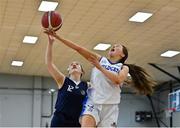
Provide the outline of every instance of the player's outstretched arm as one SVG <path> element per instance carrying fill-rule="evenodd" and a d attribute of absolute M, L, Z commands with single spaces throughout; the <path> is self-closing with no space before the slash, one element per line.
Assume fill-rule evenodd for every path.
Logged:
<path fill-rule="evenodd" d="M 60 72 L 53 62 L 52 57 L 52 49 L 54 41 L 53 37 L 49 35 L 48 36 L 49 41 L 47 45 L 45 60 L 47 65 L 48 70 L 51 75 L 55 80 L 57 82 L 59 90 L 61 88 L 63 84 L 65 79 L 65 75 Z"/>
<path fill-rule="evenodd" d="M 45 32 L 50 34 L 60 41 L 67 46 L 73 49 L 83 56 L 85 58 L 88 60 L 90 60 L 95 57 L 96 58 L 99 60 L 100 60 L 101 56 L 83 47 L 78 45 L 78 44 L 75 43 L 69 40 L 63 38 L 58 35 L 54 32 L 51 31 L 47 32 L 47 31 Z"/>

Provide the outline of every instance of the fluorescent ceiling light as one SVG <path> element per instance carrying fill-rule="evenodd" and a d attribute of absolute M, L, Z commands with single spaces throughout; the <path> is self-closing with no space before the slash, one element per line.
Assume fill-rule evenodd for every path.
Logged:
<path fill-rule="evenodd" d="M 38 9 L 40 11 L 46 11 L 44 12 L 49 11 L 54 11 L 58 5 L 58 2 L 42 1 Z"/>
<path fill-rule="evenodd" d="M 104 51 L 108 49 L 111 45 L 112 44 L 106 44 L 100 43 L 93 48 L 95 50 L 99 50 Z"/>
<path fill-rule="evenodd" d="M 169 50 L 161 54 L 162 57 L 172 57 L 180 53 L 179 51 L 175 51 Z"/>
<path fill-rule="evenodd" d="M 23 61 L 12 61 L 11 65 L 14 66 L 18 66 L 19 67 L 23 65 Z"/>
<path fill-rule="evenodd" d="M 39 37 L 29 36 L 25 36 L 23 40 L 23 43 L 35 44 L 38 38 Z"/>
<path fill-rule="evenodd" d="M 143 22 L 152 16 L 152 13 L 151 13 L 137 12 L 136 14 L 129 19 L 129 21 L 136 22 Z"/>

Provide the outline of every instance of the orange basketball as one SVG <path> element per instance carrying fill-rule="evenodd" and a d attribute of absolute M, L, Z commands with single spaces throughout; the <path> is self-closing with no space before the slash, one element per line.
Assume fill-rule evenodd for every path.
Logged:
<path fill-rule="evenodd" d="M 47 11 L 49 12 L 45 12 L 42 17 L 41 22 L 42 25 L 45 30 L 51 30 L 56 31 L 60 29 L 62 25 L 62 19 L 60 14 L 55 11 Z"/>

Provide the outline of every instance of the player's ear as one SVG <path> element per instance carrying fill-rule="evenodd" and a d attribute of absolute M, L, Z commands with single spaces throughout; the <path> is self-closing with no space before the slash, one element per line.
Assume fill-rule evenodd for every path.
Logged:
<path fill-rule="evenodd" d="M 125 57 L 125 55 L 122 51 L 120 54 L 121 57 Z"/>

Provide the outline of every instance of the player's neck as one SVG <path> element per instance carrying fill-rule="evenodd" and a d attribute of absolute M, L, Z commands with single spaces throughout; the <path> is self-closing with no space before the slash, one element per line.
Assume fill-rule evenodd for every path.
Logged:
<path fill-rule="evenodd" d="M 116 56 L 112 57 L 113 56 L 107 58 L 113 63 L 117 63 L 120 59 L 119 56 L 114 57 Z"/>
<path fill-rule="evenodd" d="M 72 74 L 71 76 L 70 74 L 70 79 L 71 79 L 77 82 L 81 81 L 80 76 L 81 78 L 80 74 Z"/>

